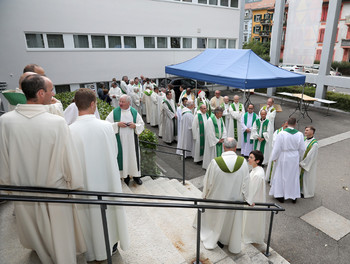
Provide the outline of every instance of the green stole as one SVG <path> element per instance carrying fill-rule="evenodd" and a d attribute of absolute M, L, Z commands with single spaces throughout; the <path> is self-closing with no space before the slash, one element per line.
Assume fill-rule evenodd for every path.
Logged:
<path fill-rule="evenodd" d="M 177 132 L 176 125 L 175 116 L 172 120 L 173 122 L 173 126 L 174 136 L 177 136 Z M 169 100 L 163 99 L 163 103 L 166 103 L 169 109 L 172 113 L 175 113 L 173 109 L 168 101 Z"/>
<path fill-rule="evenodd" d="M 317 144 L 317 140 L 314 138 L 308 145 L 304 154 L 303 159 L 304 160 L 307 156 L 312 147 L 316 142 Z M 303 184 L 303 180 L 304 172 L 305 171 L 302 167 L 301 169 L 300 176 L 300 187 L 302 191 Z M 305 137 L 304 141 L 308 140 Z"/>
<path fill-rule="evenodd" d="M 262 130 L 260 136 L 262 138 L 264 138 L 263 133 L 268 131 L 267 130 L 267 129 L 269 121 L 268 119 L 265 119 L 262 125 Z M 260 149 L 259 149 L 264 155 L 265 143 L 266 145 L 266 140 L 263 140 L 260 145 Z M 261 124 L 261 123 L 260 119 L 258 119 L 256 120 L 258 135 L 260 130 Z M 258 140 L 255 140 L 254 146 L 254 150 L 258 150 L 257 149 Z"/>
<path fill-rule="evenodd" d="M 203 156 L 204 152 L 205 142 L 205 134 L 204 123 L 203 118 L 201 113 L 197 113 L 199 126 L 200 144 L 200 156 Z M 206 115 L 206 116 L 208 120 L 209 116 L 207 112 Z"/>
<path fill-rule="evenodd" d="M 120 86 L 120 90 L 121 90 L 123 94 L 127 94 L 127 92 L 122 89 L 122 86 Z"/>
<path fill-rule="evenodd" d="M 212 114 L 211 117 L 215 130 L 215 135 L 217 139 L 221 139 L 219 137 L 219 130 L 216 118 L 214 114 Z M 216 155 L 217 157 L 221 156 L 223 147 L 222 148 L 222 143 L 217 143 L 216 146 Z M 223 120 L 221 123 L 221 136 L 223 133 Z"/>
<path fill-rule="evenodd" d="M 237 125 L 237 121 L 236 119 L 232 119 L 234 120 L 234 137 L 237 142 L 238 140 L 238 132 Z M 240 102 L 239 104 L 239 111 L 242 111 L 243 110 L 243 106 Z M 233 110 L 233 111 L 237 111 L 235 107 L 234 103 L 232 103 L 231 106 Z"/>
<path fill-rule="evenodd" d="M 145 90 L 144 93 L 145 95 L 150 96 L 152 95 L 153 91 L 151 89 L 149 93 Z"/>
<path fill-rule="evenodd" d="M 271 161 L 271 166 L 269 174 L 269 182 L 271 179 L 272 174 L 274 163 L 274 161 Z M 283 131 L 283 127 L 282 127 L 277 130 L 277 134 L 282 131 Z"/>
<path fill-rule="evenodd" d="M 247 127 L 248 114 L 250 113 L 246 112 L 244 116 L 244 123 Z M 247 134 L 248 134 L 245 130 L 243 134 L 244 136 L 244 142 L 247 143 Z M 253 118 L 252 123 L 253 125 L 255 121 L 257 117 L 257 116 L 253 111 Z M 253 140 L 251 138 L 250 140 L 250 144 L 253 144 Z"/>
<path fill-rule="evenodd" d="M 293 135 L 297 133 L 299 131 L 295 129 L 294 129 L 287 128 L 283 130 Z"/>
<path fill-rule="evenodd" d="M 123 170 L 123 156 L 122 147 L 119 131 L 116 135 L 117 142 L 118 146 L 118 154 L 117 158 L 119 169 L 119 170 Z M 121 109 L 122 108 L 118 107 L 113 110 L 113 114 L 114 122 L 120 122 L 121 114 Z M 139 159 L 138 138 L 135 132 L 134 134 L 135 146 L 135 151 L 137 159 L 138 169 L 139 171 Z M 132 107 L 130 107 L 130 110 L 133 117 L 133 123 L 137 124 L 136 123 L 137 115 L 137 110 Z"/>
<path fill-rule="evenodd" d="M 226 173 L 234 173 L 240 169 L 244 161 L 244 157 L 240 156 L 237 156 L 237 157 L 234 167 L 232 171 L 229 170 L 222 156 L 218 157 L 216 157 L 215 160 L 217 164 L 222 171 Z"/>
<path fill-rule="evenodd" d="M 268 111 L 268 112 L 272 112 L 276 110 L 275 109 L 272 105 L 272 108 L 269 110 L 267 110 L 267 105 L 266 105 L 262 107 L 262 109 Z"/>

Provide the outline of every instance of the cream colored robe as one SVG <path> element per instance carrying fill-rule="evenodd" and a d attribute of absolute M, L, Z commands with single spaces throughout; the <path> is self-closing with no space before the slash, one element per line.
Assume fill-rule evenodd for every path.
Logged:
<path fill-rule="evenodd" d="M 314 143 L 311 149 L 306 157 L 300 162 L 300 166 L 304 168 L 303 185 L 302 192 L 304 196 L 304 198 L 310 198 L 314 196 L 316 184 L 317 163 L 318 149 L 319 148 L 318 143 Z M 311 142 L 313 138 L 311 139 L 307 139 L 303 142 L 305 142 L 305 150 L 310 142 Z"/>
<path fill-rule="evenodd" d="M 174 134 L 174 125 L 173 120 L 175 116 L 176 111 L 174 101 L 173 99 L 169 100 L 165 98 L 165 100 L 167 100 L 171 106 L 174 112 L 171 111 L 168 106 L 164 101 L 162 104 L 162 122 L 163 120 L 162 129 L 162 138 L 164 142 L 168 143 L 172 143 L 175 139 L 176 138 Z M 175 118 L 175 125 L 177 120 Z"/>
<path fill-rule="evenodd" d="M 157 107 L 158 102 L 157 97 L 158 99 L 158 94 L 154 92 L 153 92 L 151 96 L 151 109 L 150 124 L 151 126 L 155 126 L 159 124 L 158 115 L 157 111 L 158 109 L 158 105 Z"/>
<path fill-rule="evenodd" d="M 260 149 L 262 142 L 258 141 L 258 136 L 259 136 L 263 135 L 266 142 L 265 145 L 263 153 L 264 157 L 263 165 L 264 163 L 264 165 L 268 163 L 271 151 L 272 151 L 272 146 L 273 133 L 274 133 L 272 124 L 269 120 L 266 132 L 262 133 L 263 126 L 263 122 L 261 122 L 260 129 L 258 132 L 256 122 L 258 120 L 257 118 L 253 125 L 251 130 L 251 134 L 250 138 L 254 140 L 253 145 L 253 149 L 256 150 L 260 150 Z M 257 141 L 257 146 L 255 149 L 255 141 Z"/>
<path fill-rule="evenodd" d="M 136 177 L 140 177 L 141 173 L 138 167 L 135 149 L 135 145 L 134 134 L 140 135 L 144 129 L 144 123 L 141 116 L 137 113 L 136 124 L 136 128 L 134 129 L 127 127 L 124 128 L 118 127 L 118 122 L 114 122 L 113 111 L 107 116 L 106 120 L 113 123 L 114 132 L 115 134 L 119 133 L 121 141 L 123 154 L 123 169 L 120 173 L 120 178 L 125 178 L 129 175 L 131 177 L 135 176 Z M 130 108 L 126 110 L 121 109 L 121 117 L 120 122 L 133 122 L 133 117 L 131 113 Z M 139 152 L 139 158 L 140 156 L 140 150 Z"/>
<path fill-rule="evenodd" d="M 151 91 L 151 90 L 147 88 L 144 93 L 143 97 L 144 105 L 146 109 L 146 122 L 149 124 L 152 118 L 153 114 L 152 109 L 153 111 L 152 104 L 153 104 L 152 101 L 151 97 L 152 95 L 146 95 L 145 92 L 150 93 L 151 93 Z M 152 93 L 153 95 L 153 91 Z"/>
<path fill-rule="evenodd" d="M 203 241 L 203 244 L 206 249 L 213 249 L 217 247 L 217 242 L 219 241 L 223 244 L 228 246 L 229 251 L 236 254 L 241 251 L 241 241 L 243 218 L 243 211 L 227 210 L 220 210 L 206 209 L 202 216 L 201 240 Z M 209 165 L 204 178 L 204 184 L 202 196 L 203 199 L 229 200 L 232 201 L 246 201 L 250 204 L 252 202 L 248 199 L 249 195 L 249 181 L 250 181 L 248 165 L 245 159 L 240 169 L 234 173 L 225 173 L 220 169 L 215 160 L 212 160 Z M 236 161 L 237 157 L 236 153 L 232 151 L 223 152 L 222 156 L 228 168 L 232 171 Z"/>
<path fill-rule="evenodd" d="M 83 171 L 80 165 L 78 154 L 74 146 L 68 126 L 62 117 L 48 113 L 46 105 L 32 104 L 18 104 L 16 109 L 0 117 L 0 184 L 8 184 L 22 186 L 31 186 L 76 189 L 83 187 Z M 76 263 L 76 252 L 82 253 L 86 250 L 84 241 L 76 213 L 75 206 L 71 204 L 54 204 L 23 202 L 15 202 L 16 221 L 20 240 L 23 246 L 36 251 L 41 261 L 46 264 L 57 263 L 61 264 Z M 56 195 L 62 197 L 68 197 L 64 195 Z M 39 196 L 46 196 L 44 193 Z"/>
<path fill-rule="evenodd" d="M 210 104 L 213 109 L 212 108 L 212 112 L 216 107 L 223 105 L 221 104 L 224 104 L 224 99 L 221 95 L 218 99 L 215 95 L 212 99 L 211 97 Z"/>
<path fill-rule="evenodd" d="M 79 114 L 78 108 L 77 107 L 75 103 L 73 102 L 65 109 L 64 113 L 64 117 L 68 125 L 74 123 L 77 118 Z M 95 114 L 96 118 L 100 119 L 100 116 L 97 107 L 96 108 Z"/>
<path fill-rule="evenodd" d="M 199 110 L 194 117 L 194 119 L 192 125 L 192 133 L 194 141 L 195 146 L 194 149 L 194 153 L 193 158 L 194 156 L 194 162 L 198 162 L 203 160 L 203 156 L 200 156 L 200 136 L 199 125 L 198 114 L 201 114 L 203 119 L 204 127 L 204 131 L 207 121 L 207 119 L 206 114 L 202 114 Z M 204 137 L 205 139 L 205 135 L 204 133 Z M 205 152 L 205 149 L 204 150 Z"/>
<path fill-rule="evenodd" d="M 216 144 L 220 141 L 218 140 L 224 138 L 226 138 L 226 129 L 224 124 L 223 127 L 223 132 L 221 129 L 221 122 L 223 122 L 222 118 L 218 119 L 215 117 L 217 122 L 219 133 L 219 139 L 215 137 L 215 128 L 212 119 L 209 117 L 207 122 L 205 126 L 205 149 L 203 157 L 203 162 L 202 167 L 206 170 L 208 166 L 211 161 L 216 157 L 217 157 Z"/>
<path fill-rule="evenodd" d="M 117 160 L 118 148 L 112 124 L 106 121 L 100 120 L 93 115 L 84 115 L 78 117 L 76 121 L 70 127 L 71 133 L 80 155 L 82 167 L 85 168 L 84 179 L 85 190 L 107 192 L 122 193 L 122 190 L 118 165 Z M 78 210 L 78 214 L 82 227 L 85 240 L 87 247 L 87 253 L 85 254 L 87 261 L 102 260 L 107 259 L 103 229 L 100 207 L 99 205 L 85 205 L 82 204 L 77 206 Z M 128 249 L 129 239 L 124 208 L 119 206 L 108 206 L 106 212 L 111 253 L 114 244 L 120 241 L 120 247 L 124 250 Z"/>
<path fill-rule="evenodd" d="M 253 243 L 264 244 L 265 230 L 266 212 L 250 211 L 244 211 L 243 216 L 243 221 L 244 225 L 243 232 L 243 241 L 246 243 Z M 266 203 L 265 178 L 264 180 L 265 174 L 263 167 L 257 166 L 250 171 L 249 196 L 249 201 L 256 203 Z"/>
<path fill-rule="evenodd" d="M 157 107 L 157 111 L 159 123 L 158 128 L 159 128 L 159 132 L 158 133 L 159 137 L 162 137 L 162 133 L 163 119 L 163 108 L 162 110 L 163 105 L 162 103 L 164 98 L 166 98 L 165 93 L 161 92 L 158 93 L 157 102 L 158 100 Z"/>
<path fill-rule="evenodd" d="M 243 141 L 243 135 L 241 123 L 241 120 L 245 113 L 244 105 L 242 105 L 242 111 L 239 111 L 239 105 L 240 103 L 237 104 L 233 103 L 235 106 L 236 111 L 235 112 L 230 104 L 229 108 L 229 112 L 231 116 L 230 122 L 229 126 L 226 126 L 227 132 L 227 137 L 231 137 L 234 138 L 234 120 L 238 121 L 237 122 L 237 138 L 238 136 L 237 145 L 237 149 L 241 149 L 242 139 Z"/>
<path fill-rule="evenodd" d="M 114 88 L 112 87 L 111 86 L 109 91 L 108 94 L 110 97 L 112 101 L 111 100 L 111 105 L 115 108 L 119 106 L 119 99 L 122 94 L 121 89 L 117 86 Z M 113 97 L 114 96 L 116 97 Z"/>

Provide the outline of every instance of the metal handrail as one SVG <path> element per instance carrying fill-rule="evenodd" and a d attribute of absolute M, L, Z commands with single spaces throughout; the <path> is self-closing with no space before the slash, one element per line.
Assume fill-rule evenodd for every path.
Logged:
<path fill-rule="evenodd" d="M 184 197 L 164 196 L 141 194 L 132 194 L 105 192 L 93 191 L 85 191 L 39 187 L 30 187 L 6 185 L 0 185 L 0 190 L 10 192 L 38 193 L 70 195 L 96 196 L 98 199 L 86 199 L 67 197 L 34 196 L 24 195 L 0 194 L 0 198 L 3 200 L 29 202 L 69 203 L 72 204 L 91 204 L 100 205 L 106 249 L 108 264 L 112 263 L 109 240 L 106 213 L 107 205 L 118 206 L 156 207 L 167 208 L 178 208 L 197 209 L 197 240 L 196 263 L 200 263 L 199 259 L 200 253 L 200 241 L 201 215 L 206 209 L 223 210 L 267 211 L 271 212 L 268 238 L 266 252 L 263 254 L 270 256 L 269 249 L 272 231 L 273 217 L 280 211 L 285 211 L 285 209 L 274 203 L 256 203 L 254 207 L 247 207 L 247 202 L 238 201 L 218 200 Z M 148 202 L 138 202 L 119 200 L 103 200 L 103 197 L 108 197 L 134 199 L 146 199 L 172 201 L 176 201 L 176 203 Z M 187 204 L 182 202 L 193 202 L 193 204 Z M 227 205 L 214 205 L 212 204 L 229 204 Z M 233 205 L 246 205 L 244 206 L 231 206 Z"/>
<path fill-rule="evenodd" d="M 156 143 L 140 140 L 139 141 L 139 142 L 149 144 L 158 146 L 167 148 L 174 149 L 182 151 L 182 155 L 181 153 L 183 163 L 182 178 L 182 182 L 184 186 L 185 184 L 186 173 L 185 170 L 185 151 L 190 152 L 190 150 L 179 148 L 171 146 L 163 145 Z M 156 152 L 173 155 L 175 155 L 179 156 L 180 154 L 168 152 L 163 151 L 159 150 L 140 146 L 141 149 L 147 149 L 152 150 Z M 155 176 L 153 175 L 145 175 L 148 176 Z M 156 175 L 156 176 L 161 177 L 161 176 Z"/>

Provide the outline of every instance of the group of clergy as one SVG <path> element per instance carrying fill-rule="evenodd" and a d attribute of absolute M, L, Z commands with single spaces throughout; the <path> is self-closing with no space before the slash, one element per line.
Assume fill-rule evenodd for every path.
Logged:
<path fill-rule="evenodd" d="M 8 185 L 29 186 L 121 193 L 121 177 L 127 185 L 132 178 L 136 184 L 142 184 L 140 170 L 140 152 L 138 144 L 138 136 L 144 129 L 144 123 L 140 114 L 131 106 L 132 98 L 126 94 L 119 97 L 119 105 L 108 116 L 106 121 L 99 119 L 97 108 L 96 92 L 87 88 L 81 88 L 75 94 L 74 102 L 63 112 L 62 103 L 53 98 L 53 85 L 40 66 L 33 64 L 25 67 L 25 71 L 21 77 L 18 88 L 9 92 L 14 108 L 0 117 L 0 184 Z M 78 254 L 84 253 L 87 261 L 104 261 L 107 257 L 104 240 L 100 205 L 91 205 L 53 204 L 25 202 L 15 202 L 16 222 L 20 241 L 24 247 L 34 250 L 38 255 L 42 263 L 76 263 Z M 124 250 L 129 247 L 129 237 L 124 207 L 110 206 L 106 212 L 109 236 L 110 251 L 115 253 L 119 247 Z M 67 195 L 56 195 L 60 197 L 67 197 Z M 16 99 L 22 102 L 15 104 Z"/>

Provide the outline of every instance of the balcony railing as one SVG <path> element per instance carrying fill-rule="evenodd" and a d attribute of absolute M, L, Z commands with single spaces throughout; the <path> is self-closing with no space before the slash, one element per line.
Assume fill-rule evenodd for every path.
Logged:
<path fill-rule="evenodd" d="M 269 18 L 263 18 L 265 19 L 260 19 L 260 23 L 264 25 L 270 25 L 271 23 L 271 19 Z"/>
<path fill-rule="evenodd" d="M 270 36 L 270 32 L 268 31 L 263 31 L 265 30 L 259 32 L 259 34 L 260 36 L 265 37 L 269 37 Z"/>
<path fill-rule="evenodd" d="M 341 42 L 341 47 L 350 47 L 350 39 L 342 39 Z"/>

